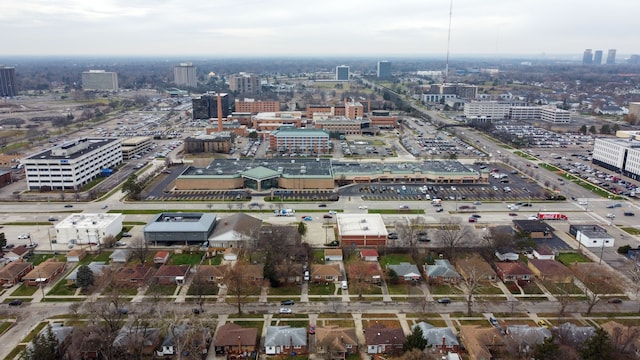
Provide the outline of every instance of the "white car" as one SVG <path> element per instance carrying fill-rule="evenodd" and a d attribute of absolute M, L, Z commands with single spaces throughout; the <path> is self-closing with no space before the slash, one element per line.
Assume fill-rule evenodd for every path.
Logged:
<path fill-rule="evenodd" d="M 331 210 L 327 213 L 331 215 L 335 215 L 338 213 L 334 210 Z"/>
<path fill-rule="evenodd" d="M 29 239 L 30 237 L 30 235 L 28 234 L 22 234 L 17 237 L 19 239 Z"/>
<path fill-rule="evenodd" d="M 588 205 L 588 202 L 586 201 L 579 201 L 578 204 L 581 205 Z"/>
<path fill-rule="evenodd" d="M 367 209 L 369 208 L 365 205 L 361 205 L 357 208 L 362 209 Z"/>
<path fill-rule="evenodd" d="M 279 313 L 282 314 L 290 314 L 292 313 L 292 309 L 290 308 L 280 308 Z"/>
<path fill-rule="evenodd" d="M 613 219 L 615 218 L 615 214 L 611 213 L 609 213 L 608 215 L 607 213 L 607 218 Z"/>

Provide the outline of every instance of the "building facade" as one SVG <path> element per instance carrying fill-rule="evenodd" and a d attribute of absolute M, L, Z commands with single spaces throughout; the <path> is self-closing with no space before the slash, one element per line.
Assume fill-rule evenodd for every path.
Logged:
<path fill-rule="evenodd" d="M 81 76 L 83 89 L 85 90 L 102 91 L 109 91 L 118 92 L 118 77 L 116 72 L 107 72 L 104 70 L 90 70 L 86 72 L 83 72 Z"/>
<path fill-rule="evenodd" d="M 114 138 L 81 138 L 57 146 L 25 157 L 23 161 L 28 190 L 77 190 L 100 175 L 103 169 L 116 168 L 123 160 L 122 150 L 120 139 Z"/>
<path fill-rule="evenodd" d="M 247 98 L 243 100 L 236 99 L 234 112 L 241 113 L 250 113 L 254 114 L 262 112 L 276 112 L 280 111 L 280 105 L 278 101 L 263 101 Z"/>
<path fill-rule="evenodd" d="M 468 119 L 483 118 L 492 120 L 494 119 L 498 120 L 507 118 L 512 104 L 506 102 L 490 101 L 473 101 L 466 104 L 464 110 L 464 114 Z"/>
<path fill-rule="evenodd" d="M 0 66 L 0 97 L 15 97 L 17 93 L 17 89 L 15 68 L 11 67 Z"/>
<path fill-rule="evenodd" d="M 260 88 L 260 79 L 256 75 L 242 72 L 240 73 L 229 76 L 228 81 L 230 90 L 241 94 L 246 93 L 255 93 L 259 92 Z"/>
<path fill-rule="evenodd" d="M 606 63 L 608 65 L 614 65 L 616 61 L 616 49 L 609 49 L 607 54 Z"/>
<path fill-rule="evenodd" d="M 205 119 L 218 118 L 218 93 L 208 93 L 192 99 L 193 119 Z M 227 93 L 220 93 L 221 111 L 221 115 L 224 119 L 230 114 L 229 103 L 229 97 Z"/>
<path fill-rule="evenodd" d="M 329 153 L 331 146 L 331 141 L 327 132 L 322 130 L 310 129 L 285 129 L 272 132 L 269 137 L 270 149 L 282 154 L 286 153 L 291 154 L 299 154 L 312 155 Z"/>
<path fill-rule="evenodd" d="M 386 79 L 391 78 L 391 62 L 389 61 L 379 61 L 377 64 L 377 77 L 381 79 Z"/>
<path fill-rule="evenodd" d="M 72 214 L 55 225 L 56 239 L 57 243 L 61 244 L 94 245 L 102 244 L 105 238 L 110 236 L 116 237 L 122 230 L 123 215 L 118 213 L 106 213 L 94 214 L 83 213 L 79 214 Z"/>
<path fill-rule="evenodd" d="M 631 138 L 626 140 L 618 138 L 595 138 L 592 159 L 593 163 L 636 180 L 640 179 L 640 141 Z"/>
<path fill-rule="evenodd" d="M 174 74 L 174 82 L 177 86 L 181 86 L 193 88 L 197 87 L 197 82 L 196 67 L 191 63 L 180 63 L 179 65 L 175 66 L 173 70 Z"/>
<path fill-rule="evenodd" d="M 345 65 L 341 65 L 336 67 L 336 81 L 349 81 L 350 67 Z"/>
<path fill-rule="evenodd" d="M 147 151 L 151 149 L 152 143 L 151 137 L 147 136 L 140 136 L 131 138 L 123 139 L 121 144 L 122 146 L 122 154 L 124 160 L 130 160 L 140 156 Z"/>

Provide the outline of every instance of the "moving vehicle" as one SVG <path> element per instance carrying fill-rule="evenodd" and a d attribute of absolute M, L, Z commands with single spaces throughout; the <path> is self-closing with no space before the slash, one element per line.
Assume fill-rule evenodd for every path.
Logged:
<path fill-rule="evenodd" d="M 292 309 L 288 308 L 280 308 L 279 311 L 280 314 L 290 314 L 292 313 Z"/>
<path fill-rule="evenodd" d="M 295 304 L 294 300 L 289 299 L 281 301 L 281 305 L 293 305 Z"/>
<path fill-rule="evenodd" d="M 611 213 L 609 213 L 605 216 L 608 218 L 613 219 L 615 218 L 615 214 Z"/>
<path fill-rule="evenodd" d="M 473 217 L 469 217 L 468 220 L 469 223 L 475 223 L 477 222 L 477 218 Z"/>
<path fill-rule="evenodd" d="M 439 207 L 434 211 L 438 212 L 442 212 L 445 210 L 441 207 Z"/>
<path fill-rule="evenodd" d="M 65 204 L 64 207 L 67 208 L 71 208 L 74 206 L 71 204 Z"/>
<path fill-rule="evenodd" d="M 322 208 L 326 208 L 328 206 L 325 204 L 319 204 L 318 207 Z"/>
<path fill-rule="evenodd" d="M 293 209 L 281 209 L 279 210 L 274 210 L 274 215 L 277 216 L 286 216 L 291 217 L 289 216 L 294 216 L 295 212 L 295 210 Z"/>
<path fill-rule="evenodd" d="M 360 210 L 364 209 L 368 209 L 369 208 L 365 205 L 361 205 L 357 207 L 359 208 L 357 209 L 362 209 Z"/>
<path fill-rule="evenodd" d="M 22 234 L 18 236 L 17 239 L 28 239 L 30 238 L 30 234 Z"/>
<path fill-rule="evenodd" d="M 314 219 L 310 216 L 304 216 L 301 218 L 305 221 L 311 221 Z"/>
<path fill-rule="evenodd" d="M 125 233 L 122 233 L 121 237 L 131 237 L 133 236 L 129 233 L 127 232 L 123 232 Z"/>
<path fill-rule="evenodd" d="M 498 327 L 499 327 L 499 323 L 497 319 L 493 317 L 491 317 L 490 316 L 489 321 L 493 326 Z"/>
<path fill-rule="evenodd" d="M 437 300 L 438 303 L 443 304 L 450 304 L 451 302 L 452 301 L 448 298 L 441 298 Z"/>
<path fill-rule="evenodd" d="M 614 304 L 618 304 L 622 303 L 622 300 L 618 298 L 614 298 L 610 299 L 606 302 Z"/>
<path fill-rule="evenodd" d="M 537 219 L 540 220 L 568 220 L 568 219 L 567 215 L 561 213 L 555 212 L 539 212 L 537 215 Z"/>
<path fill-rule="evenodd" d="M 549 326 L 548 322 L 542 319 L 540 319 L 537 323 L 539 327 L 549 328 Z"/>
<path fill-rule="evenodd" d="M 626 212 L 624 212 L 624 216 L 635 216 L 635 213 L 628 211 Z"/>
<path fill-rule="evenodd" d="M 441 205 L 442 203 L 442 199 L 438 198 L 434 198 L 433 200 L 432 198 L 432 204 L 435 205 Z"/>
<path fill-rule="evenodd" d="M 22 305 L 23 301 L 19 299 L 13 299 L 15 300 L 11 300 L 8 304 L 10 306 L 18 306 Z"/>
<path fill-rule="evenodd" d="M 611 204 L 606 207 L 608 208 L 614 208 L 621 207 L 623 206 L 619 203 L 613 203 L 615 204 Z"/>
<path fill-rule="evenodd" d="M 326 214 L 322 216 L 324 217 L 322 218 L 327 219 L 332 219 L 333 217 L 332 215 Z"/>
<path fill-rule="evenodd" d="M 48 218 L 48 221 L 58 221 L 58 218 L 53 216 L 52 216 Z"/>

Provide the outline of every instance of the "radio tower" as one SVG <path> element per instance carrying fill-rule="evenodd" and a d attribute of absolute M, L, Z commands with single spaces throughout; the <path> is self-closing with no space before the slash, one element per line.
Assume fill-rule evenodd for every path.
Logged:
<path fill-rule="evenodd" d="M 446 61 L 445 70 L 444 83 L 445 85 L 448 81 L 449 60 L 450 46 L 451 25 L 452 15 L 452 4 L 453 0 L 450 0 L 449 24 L 448 31 L 448 37 L 447 48 Z"/>

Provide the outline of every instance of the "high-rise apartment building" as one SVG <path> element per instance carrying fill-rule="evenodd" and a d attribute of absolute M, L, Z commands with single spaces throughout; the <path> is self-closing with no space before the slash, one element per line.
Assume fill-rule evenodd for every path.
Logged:
<path fill-rule="evenodd" d="M 192 99 L 193 115 L 193 119 L 209 119 L 218 117 L 218 104 L 217 93 L 208 93 Z M 230 114 L 229 105 L 229 97 L 227 93 L 220 93 L 221 101 L 221 107 L 222 117 L 225 118 Z"/>
<path fill-rule="evenodd" d="M 597 65 L 601 65 L 602 63 L 603 55 L 603 51 L 601 50 L 596 50 L 594 54 L 593 63 L 593 64 Z"/>
<path fill-rule="evenodd" d="M 377 77 L 383 79 L 392 77 L 391 76 L 391 62 L 389 61 L 379 61 L 377 65 Z"/>
<path fill-rule="evenodd" d="M 105 91 L 118 91 L 118 77 L 116 72 L 107 72 L 104 70 L 90 70 L 86 72 L 83 72 L 81 76 L 82 82 L 82 86 L 84 90 Z"/>
<path fill-rule="evenodd" d="M 15 68 L 2 66 L 0 64 L 0 97 L 15 97 L 17 93 L 16 77 L 15 72 Z"/>
<path fill-rule="evenodd" d="M 608 52 L 606 60 L 606 64 L 608 65 L 612 65 L 615 64 L 616 53 L 616 49 L 609 49 Z"/>
<path fill-rule="evenodd" d="M 174 82 L 177 86 L 181 86 L 193 88 L 197 87 L 197 83 L 196 68 L 192 63 L 181 63 L 174 67 Z"/>
<path fill-rule="evenodd" d="M 260 87 L 259 79 L 256 75 L 242 72 L 230 76 L 228 80 L 230 90 L 239 93 L 255 93 L 259 91 Z"/>
<path fill-rule="evenodd" d="M 589 65 L 593 63 L 593 56 L 592 49 L 585 49 L 583 56 L 582 64 L 585 65 Z"/>
<path fill-rule="evenodd" d="M 349 79 L 349 74 L 350 70 L 349 66 L 343 65 L 341 65 L 336 67 L 336 80 L 339 81 L 348 81 Z"/>

